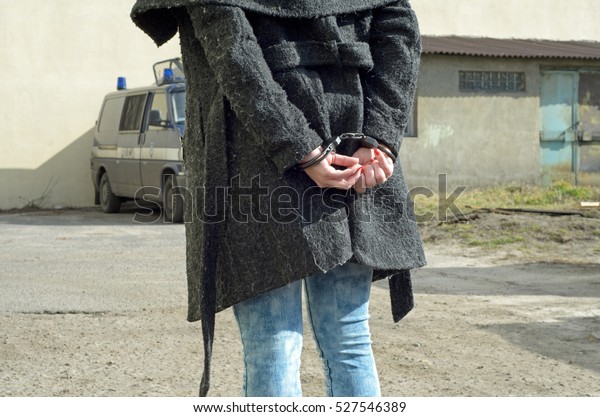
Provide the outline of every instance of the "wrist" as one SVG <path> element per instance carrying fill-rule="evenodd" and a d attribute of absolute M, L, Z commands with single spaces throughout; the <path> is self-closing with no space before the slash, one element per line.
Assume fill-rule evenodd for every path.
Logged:
<path fill-rule="evenodd" d="M 305 163 L 312 159 L 323 152 L 323 148 L 324 147 L 320 146 L 319 147 L 315 149 L 306 155 L 302 160 L 297 163 L 300 164 L 300 165 Z"/>
<path fill-rule="evenodd" d="M 296 167 L 297 169 L 302 171 L 320 163 L 333 151 L 334 151 L 341 141 L 340 137 L 338 137 L 333 140 L 324 148 L 321 146 L 313 151 L 308 155 L 306 160 L 297 164 Z"/>
<path fill-rule="evenodd" d="M 397 157 L 396 153 L 388 146 L 380 142 L 379 141 L 378 148 L 378 149 L 384 153 L 386 155 L 394 162 L 396 161 Z"/>

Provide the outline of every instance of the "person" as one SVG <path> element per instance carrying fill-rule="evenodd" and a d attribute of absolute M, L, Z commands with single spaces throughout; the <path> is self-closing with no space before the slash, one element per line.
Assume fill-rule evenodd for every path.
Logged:
<path fill-rule="evenodd" d="M 424 265 L 426 261 L 398 155 L 416 87 L 420 55 L 420 39 L 417 20 L 408 0 L 137 0 L 130 16 L 159 46 L 179 33 L 187 90 L 185 164 L 188 175 L 185 216 L 187 249 L 188 321 L 201 320 L 204 343 L 204 371 L 199 395 L 207 395 L 210 383 L 210 369 L 216 313 L 233 306 L 242 341 L 244 358 L 244 396 L 301 396 L 299 372 L 302 341 L 302 285 L 306 295 L 311 326 L 325 366 L 327 394 L 331 396 L 380 396 L 380 391 L 367 318 L 371 282 L 388 277 L 394 321 L 400 320 L 413 306 L 410 270 Z"/>

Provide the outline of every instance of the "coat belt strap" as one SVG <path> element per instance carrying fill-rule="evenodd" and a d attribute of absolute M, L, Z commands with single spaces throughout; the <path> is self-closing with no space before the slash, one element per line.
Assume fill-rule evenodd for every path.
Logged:
<path fill-rule="evenodd" d="M 373 62 L 368 42 L 351 42 L 345 43 L 334 41 L 325 42 L 313 41 L 300 41 L 298 42 L 285 42 L 266 48 L 264 52 L 265 59 L 273 72 L 289 70 L 298 67 L 305 67 L 330 65 L 369 70 L 373 68 Z"/>

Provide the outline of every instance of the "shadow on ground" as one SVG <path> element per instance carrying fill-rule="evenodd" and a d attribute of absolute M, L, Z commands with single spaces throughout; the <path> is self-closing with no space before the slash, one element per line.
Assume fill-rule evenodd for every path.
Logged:
<path fill-rule="evenodd" d="M 488 267 L 458 267 L 442 268 L 430 267 L 414 271 L 413 278 L 415 292 L 432 294 L 497 296 L 525 295 L 536 296 L 589 297 L 600 297 L 600 264 L 569 264 L 547 263 L 526 263 L 522 264 L 498 265 Z"/>
<path fill-rule="evenodd" d="M 487 267 L 458 267 L 446 268 L 428 267 L 413 273 L 416 297 L 420 294 L 457 296 L 456 303 L 479 329 L 499 335 L 511 343 L 538 354 L 600 373 L 600 264 L 575 265 L 546 263 L 527 263 L 511 265 L 498 265 Z M 489 314 L 493 314 L 494 309 L 498 311 L 498 319 L 490 322 Z"/>
<path fill-rule="evenodd" d="M 140 206 L 139 203 L 129 202 L 122 203 L 119 213 L 103 213 L 99 206 L 83 208 L 58 210 L 32 209 L 24 209 L 4 211 L 0 211 L 0 224 L 39 226 L 80 226 L 93 225 L 116 226 L 121 225 L 125 226 L 136 225 L 160 225 L 167 224 L 171 225 L 174 223 L 165 221 L 160 208 L 156 205 L 145 207 Z"/>
<path fill-rule="evenodd" d="M 495 333 L 512 343 L 538 353 L 544 356 L 556 359 L 569 364 L 573 364 L 600 374 L 600 317 L 596 315 L 592 317 L 576 317 L 560 318 L 552 322 L 522 323 L 498 324 L 483 326 L 485 330 Z"/>

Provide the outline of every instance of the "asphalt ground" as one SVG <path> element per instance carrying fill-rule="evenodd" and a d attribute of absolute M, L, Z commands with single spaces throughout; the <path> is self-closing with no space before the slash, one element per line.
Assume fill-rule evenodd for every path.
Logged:
<path fill-rule="evenodd" d="M 0 212 L 0 396 L 196 396 L 201 369 L 202 347 L 198 323 L 186 323 L 185 233 L 183 224 L 165 224 L 157 214 L 127 206 L 120 213 L 108 215 L 95 208 L 75 210 Z M 371 327 L 383 396 L 600 396 L 600 267 L 596 264 L 510 263 L 444 253 L 438 249 L 427 249 L 429 265 L 413 274 L 417 308 L 398 324 L 391 322 L 388 293 L 383 282 L 374 286 L 371 299 Z M 218 314 L 211 396 L 236 396 L 240 394 L 243 366 L 240 343 L 233 315 L 228 311 Z M 302 378 L 305 396 L 323 395 L 322 367 L 313 343 L 306 336 Z"/>
<path fill-rule="evenodd" d="M 126 208 L 121 213 L 108 215 L 97 208 L 80 210 L 15 213 L 0 215 L 0 274 L 3 290 L 0 299 L 0 312 L 25 313 L 82 313 L 121 312 L 181 305 L 186 300 L 185 273 L 185 237 L 183 224 L 164 224 L 158 216 L 144 217 L 149 212 Z"/>

